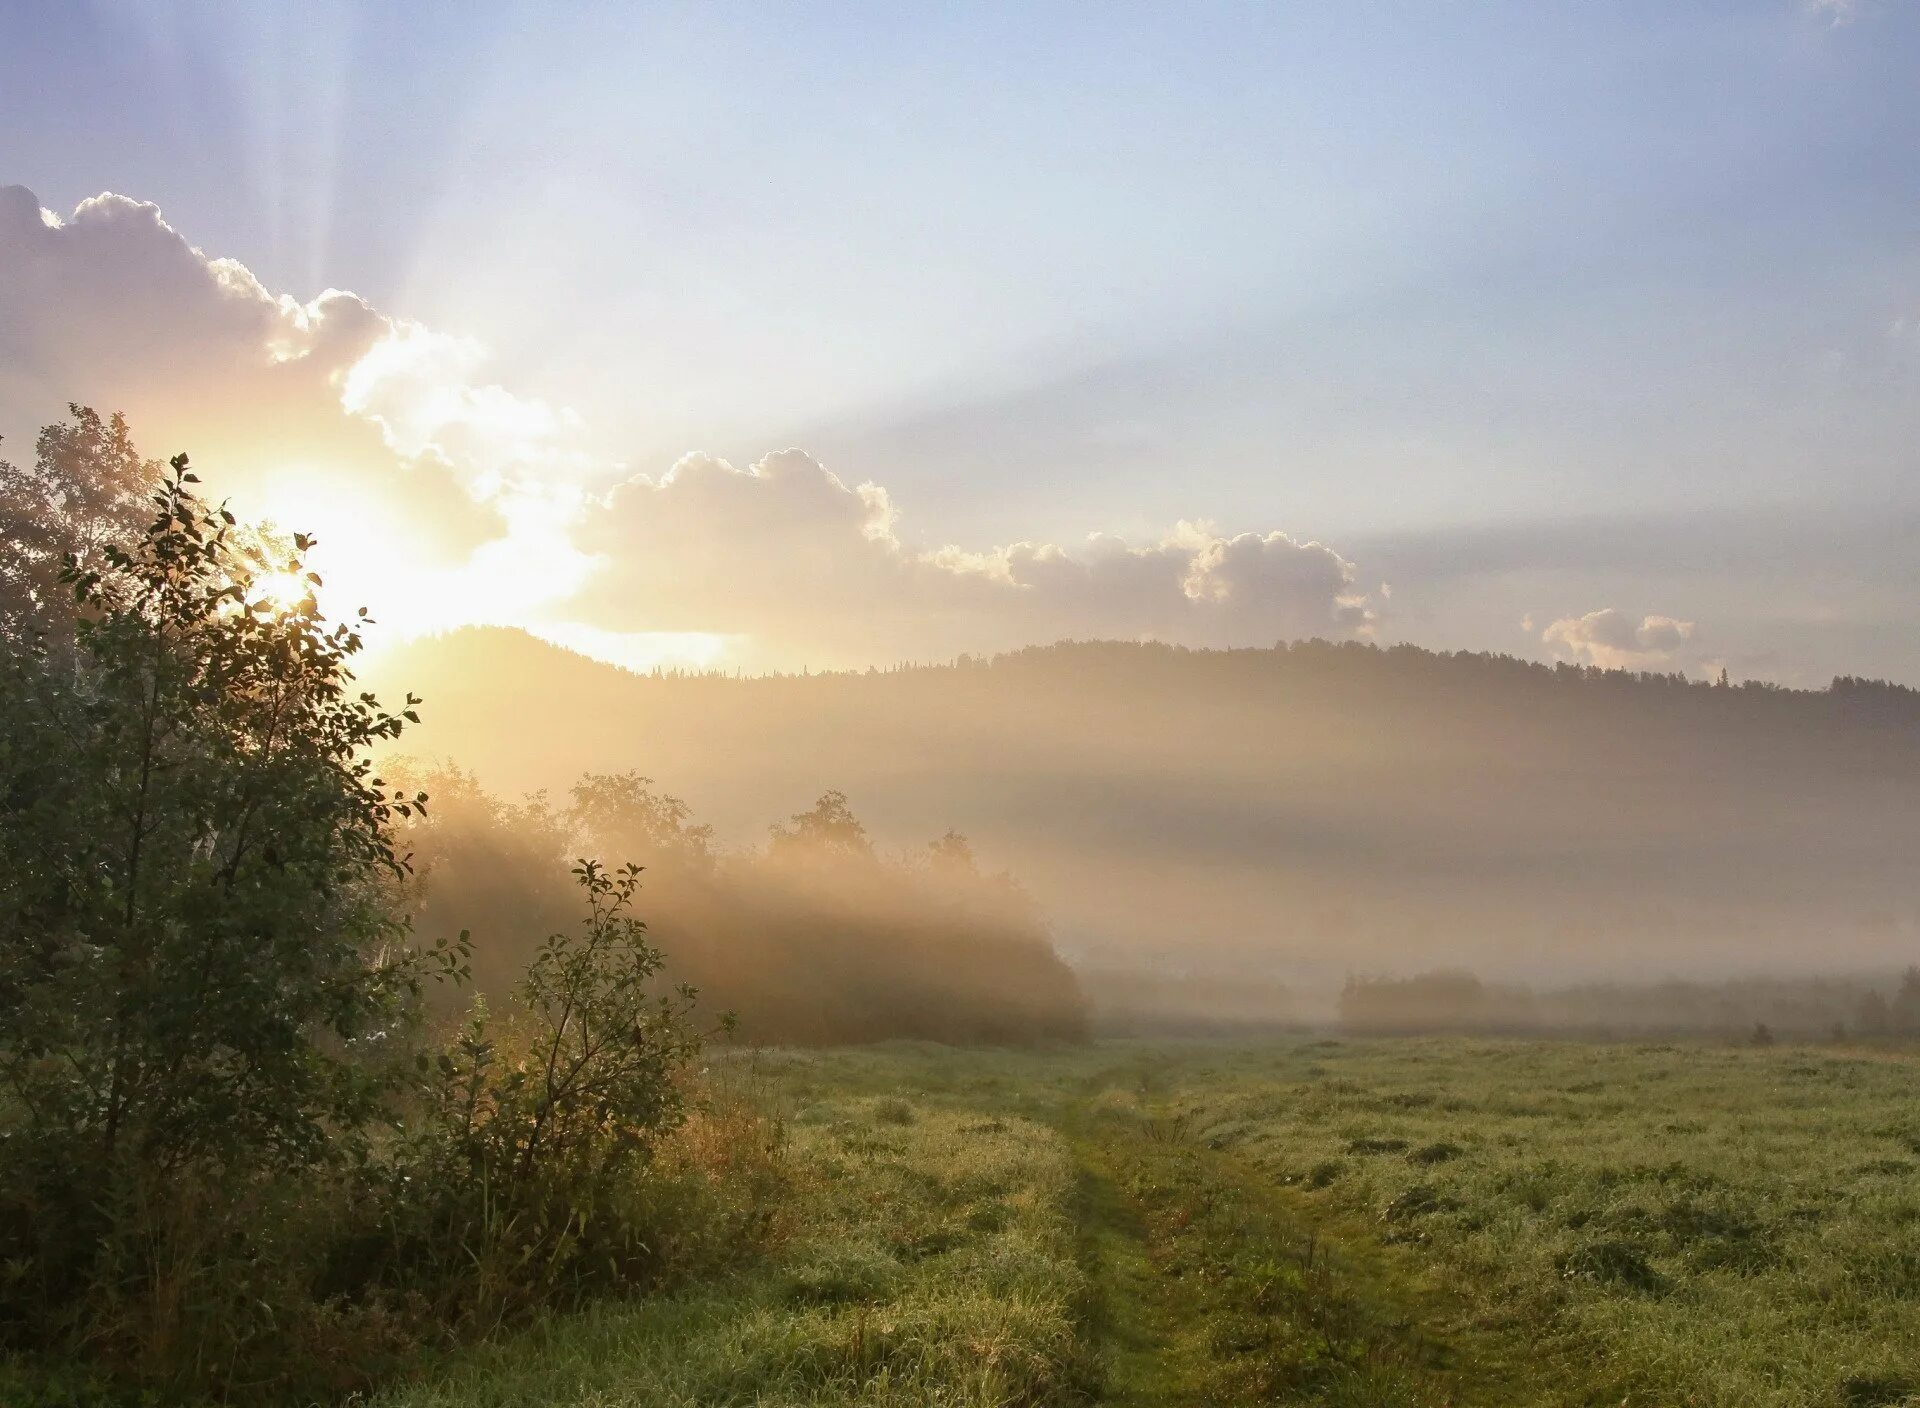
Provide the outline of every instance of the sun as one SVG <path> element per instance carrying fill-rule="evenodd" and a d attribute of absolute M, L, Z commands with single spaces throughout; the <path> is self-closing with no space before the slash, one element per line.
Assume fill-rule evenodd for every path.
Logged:
<path fill-rule="evenodd" d="M 314 587 L 304 574 L 288 570 L 276 570 L 259 573 L 252 579 L 253 599 L 263 604 L 276 615 L 291 615 L 309 609 L 314 599 Z"/>

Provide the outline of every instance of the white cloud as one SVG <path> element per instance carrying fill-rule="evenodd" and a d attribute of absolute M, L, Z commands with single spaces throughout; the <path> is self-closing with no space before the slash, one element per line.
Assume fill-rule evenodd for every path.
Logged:
<path fill-rule="evenodd" d="M 1079 551 L 1028 541 L 986 550 L 913 546 L 900 536 L 898 510 L 877 484 L 850 486 L 804 452 L 789 448 L 743 470 L 706 455 L 687 456 L 659 479 L 635 478 L 617 487 L 583 523 L 575 539 L 600 562 L 578 605 L 595 625 L 614 630 L 712 631 L 753 639 L 756 657 L 768 663 L 837 664 L 1003 648 L 1068 636 L 1166 639 L 1195 644 L 1265 643 L 1281 636 L 1360 634 L 1374 619 L 1370 600 L 1354 590 L 1353 567 L 1329 548 L 1279 533 L 1224 535 L 1207 525 L 1184 523 L 1158 542 L 1137 546 L 1097 533 Z"/>
<path fill-rule="evenodd" d="M 1801 7 L 1805 13 L 1818 20 L 1822 20 L 1835 27 L 1850 24 L 1859 17 L 1862 7 L 1861 0 L 1801 0 Z"/>
<path fill-rule="evenodd" d="M 484 487 L 532 473 L 587 473 L 594 465 L 578 444 L 582 426 L 577 413 L 537 398 L 522 397 L 481 378 L 490 354 L 480 342 L 435 331 L 415 322 L 390 320 L 385 333 L 347 371 L 341 387 L 344 410 L 376 420 L 393 450 L 408 458 L 429 456 L 460 467 Z"/>
<path fill-rule="evenodd" d="M 1137 545 L 1097 533 L 1075 548 L 1026 541 L 980 550 L 905 541 L 895 504 L 879 484 L 847 485 L 800 449 L 777 451 L 744 471 L 706 455 L 689 455 L 657 479 L 629 478 L 602 497 L 582 486 L 608 483 L 624 471 L 586 453 L 580 420 L 564 407 L 517 394 L 487 378 L 488 351 L 476 342 L 385 314 L 354 294 L 331 289 L 308 301 L 267 290 L 245 265 L 196 250 L 149 204 L 105 194 L 58 218 L 21 187 L 0 188 L 0 423 L 14 452 L 71 400 L 125 413 L 150 454 L 187 448 L 208 484 L 244 514 L 319 532 L 337 609 L 369 602 L 388 623 L 420 629 L 469 621 L 526 625 L 625 658 L 709 659 L 713 641 L 747 664 L 859 664 L 1097 635 L 1219 645 L 1370 631 L 1376 599 L 1355 590 L 1353 567 L 1330 548 L 1275 532 L 1226 534 L 1205 523 L 1181 523 L 1159 540 Z"/>
<path fill-rule="evenodd" d="M 1682 667 L 1696 632 L 1696 623 L 1660 615 L 1645 615 L 1637 624 L 1630 616 L 1610 607 L 1581 616 L 1556 619 L 1541 632 L 1541 641 L 1572 661 L 1612 669 L 1655 670 Z M 1525 618 L 1530 630 L 1532 617 Z"/>
<path fill-rule="evenodd" d="M 48 220 L 28 190 L 0 187 L 0 426 L 19 444 L 73 401 L 126 412 L 145 449 L 159 456 L 186 448 L 211 484 L 238 496 L 242 510 L 277 512 L 263 496 L 293 475 L 322 478 L 331 494 L 364 501 L 367 513 L 405 516 L 425 546 L 454 556 L 501 530 L 486 501 L 505 477 L 552 461 L 571 426 L 564 414 L 477 381 L 481 349 L 385 316 L 353 294 L 331 289 L 306 302 L 267 290 L 241 262 L 204 255 L 166 223 L 157 207 L 108 193 L 83 202 L 65 219 Z"/>

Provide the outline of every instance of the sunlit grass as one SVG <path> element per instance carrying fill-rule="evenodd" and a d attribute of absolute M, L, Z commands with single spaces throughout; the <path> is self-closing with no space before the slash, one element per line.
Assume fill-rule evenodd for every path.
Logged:
<path fill-rule="evenodd" d="M 872 1098 L 805 1103 L 796 1113 L 788 1240 L 767 1266 L 696 1292 L 624 1304 L 603 1304 L 582 1315 L 555 1318 L 503 1343 L 463 1355 L 408 1390 L 378 1400 L 386 1408 L 483 1408 L 539 1403 L 651 1408 L 725 1404 L 866 1405 L 876 1408 L 1074 1403 L 1085 1379 L 1075 1308 L 1084 1288 L 1073 1256 L 1072 1165 L 1058 1136 L 1035 1125 Z"/>
<path fill-rule="evenodd" d="M 1213 1152 L 1253 1168 L 1300 1231 L 1360 1259 L 1374 1283 L 1400 1286 L 1408 1314 L 1445 1314 L 1493 1367 L 1530 1359 L 1551 1367 L 1563 1396 L 1512 1401 L 1852 1408 L 1920 1399 L 1920 1055 L 1896 1050 L 1406 1039 L 1363 1041 L 1301 1040 L 1269 1043 L 1111 1044 L 1047 1055 L 949 1052 L 920 1046 L 828 1054 L 797 1063 L 785 1079 L 804 1091 L 913 1088 L 918 1104 L 1016 1109 L 1050 1121 L 1105 1120 L 1140 1141 Z"/>
<path fill-rule="evenodd" d="M 388 1408 L 519 1404 L 1011 1405 L 1110 1402 L 1633 1405 L 1637 1408 L 1870 1408 L 1920 1399 L 1920 1057 L 1884 1051 L 1434 1040 L 1169 1045 L 1109 1044 L 1051 1052 L 961 1051 L 926 1044 L 746 1057 L 788 1113 L 796 1175 L 777 1252 L 754 1272 L 654 1301 L 602 1306 L 447 1362 Z"/>

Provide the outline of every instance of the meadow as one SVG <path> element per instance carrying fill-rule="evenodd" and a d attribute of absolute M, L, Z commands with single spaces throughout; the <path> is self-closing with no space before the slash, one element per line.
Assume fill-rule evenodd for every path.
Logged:
<path fill-rule="evenodd" d="M 506 1340 L 454 1353 L 379 1403 L 394 1408 L 536 1402 L 583 1405 L 804 1404 L 1626 1404 L 1861 1408 L 1920 1402 L 1920 1058 L 1878 1049 L 1587 1044 L 1447 1038 L 1224 1043 L 1105 1043 L 1046 1052 L 964 1051 L 928 1044 L 728 1056 L 723 1074 L 775 1114 L 789 1173 L 763 1260 L 732 1276 L 655 1298 L 549 1318 Z"/>

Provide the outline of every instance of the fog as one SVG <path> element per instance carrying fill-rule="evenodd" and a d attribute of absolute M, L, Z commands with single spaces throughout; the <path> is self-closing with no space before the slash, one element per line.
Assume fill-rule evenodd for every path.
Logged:
<path fill-rule="evenodd" d="M 1047 916 L 1059 951 L 1110 997 L 1141 981 L 1190 995 L 1238 985 L 1278 1020 L 1330 1018 L 1347 978 L 1468 969 L 1490 982 L 1541 987 L 1855 974 L 1883 982 L 1915 957 L 1920 888 L 1912 863 L 1920 826 L 1911 802 L 1920 756 L 1920 694 L 1854 680 L 1817 692 L 1535 665 L 1511 659 L 1316 642 L 1268 650 L 1194 651 L 1154 645 L 1065 644 L 982 660 L 859 673 L 754 677 L 627 673 L 507 631 L 466 631 L 417 644 L 386 659 L 378 683 L 426 696 L 415 752 L 457 759 L 500 796 L 567 788 L 582 772 L 639 769 L 691 806 L 722 847 L 748 845 L 827 788 L 842 789 L 882 850 L 907 848 L 954 827 L 991 868 L 1015 874 Z"/>
<path fill-rule="evenodd" d="M 511 1003 L 517 979 L 546 935 L 578 926 L 584 912 L 569 873 L 580 858 L 644 865 L 641 912 L 667 959 L 666 977 L 698 988 L 704 1011 L 732 1013 L 750 1042 L 825 1043 L 911 1037 L 960 1042 L 1030 1043 L 1081 1038 L 1086 1032 L 1084 1003 L 1074 978 L 1052 950 L 1037 906 L 1011 878 L 981 871 L 964 839 L 951 833 L 902 855 L 880 855 L 837 792 L 768 829 L 763 844 L 721 848 L 681 802 L 635 773 L 583 775 L 557 803 L 537 794 L 515 804 L 489 794 L 470 773 L 401 763 L 388 771 L 430 794 L 429 808 L 403 833 L 417 876 L 409 892 L 417 932 L 429 941 L 466 930 L 471 940 L 472 987 L 439 990 L 442 1005 L 453 1006 L 475 992 L 495 1007 Z"/>

